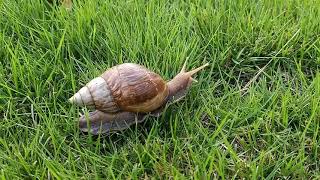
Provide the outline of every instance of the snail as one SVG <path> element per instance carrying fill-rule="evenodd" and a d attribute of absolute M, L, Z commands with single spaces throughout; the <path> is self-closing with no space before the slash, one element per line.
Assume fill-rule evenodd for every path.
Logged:
<path fill-rule="evenodd" d="M 89 132 L 96 135 L 102 133 L 107 133 L 127 129 L 132 125 L 143 121 L 149 115 L 159 117 L 161 113 L 166 105 L 176 102 L 183 98 L 193 81 L 197 82 L 192 76 L 210 64 L 208 63 L 190 71 L 185 70 L 187 61 L 186 60 L 180 72 L 171 80 L 167 82 L 159 75 L 143 66 L 133 63 L 125 63 L 114 66 L 108 69 L 98 77 L 94 78 L 69 99 L 69 102 L 78 106 L 94 107 L 95 111 L 88 114 L 88 116 L 82 115 L 79 120 L 79 126 L 81 131 L 85 132 Z"/>

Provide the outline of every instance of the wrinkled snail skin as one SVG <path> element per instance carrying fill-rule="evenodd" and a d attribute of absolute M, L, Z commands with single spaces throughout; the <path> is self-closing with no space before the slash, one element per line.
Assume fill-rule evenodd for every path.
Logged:
<path fill-rule="evenodd" d="M 103 134 L 108 134 L 112 132 L 119 131 L 129 128 L 131 125 L 139 123 L 143 121 L 148 115 L 146 114 L 142 114 L 130 112 L 121 112 L 112 114 L 110 113 L 105 113 L 98 110 L 89 113 L 88 116 L 84 115 L 80 117 L 79 124 L 80 130 L 83 132 L 89 132 L 94 135 Z M 85 120 L 89 117 L 89 121 Z M 88 122 L 89 123 L 89 127 L 91 128 L 88 128 Z"/>
<path fill-rule="evenodd" d="M 188 72 L 185 71 L 186 61 L 181 71 L 173 79 L 168 82 L 166 82 L 158 75 L 139 65 L 127 63 L 112 67 L 99 77 L 92 80 L 84 87 L 86 89 L 80 89 L 69 101 L 80 106 L 88 105 L 90 106 L 94 105 L 96 109 L 94 112 L 90 112 L 89 115 L 82 115 L 79 120 L 79 126 L 81 131 L 85 132 L 89 132 L 96 135 L 127 129 L 132 125 L 144 121 L 149 115 L 159 117 L 166 105 L 177 102 L 183 98 L 194 80 L 192 76 L 202 69 L 209 65 L 208 63 L 202 66 Z M 90 91 L 91 96 L 96 96 L 97 92 L 92 93 L 93 88 L 91 86 L 99 87 L 101 89 L 105 89 L 101 85 L 107 83 L 109 90 L 106 94 L 101 93 L 99 97 L 93 98 L 89 96 L 87 92 Z M 107 102 L 113 101 L 117 103 L 111 111 L 110 105 L 101 107 L 102 105 L 94 101 Z M 112 95 L 112 100 L 108 97 Z M 96 88 L 96 91 L 100 90 Z M 87 93 L 84 95 L 81 93 Z"/>

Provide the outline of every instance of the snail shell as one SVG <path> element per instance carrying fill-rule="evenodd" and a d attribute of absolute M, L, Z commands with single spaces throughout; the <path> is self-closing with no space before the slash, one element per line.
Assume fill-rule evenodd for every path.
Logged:
<path fill-rule="evenodd" d="M 165 101 L 169 93 L 169 91 L 166 82 L 157 74 L 142 66 L 131 63 L 125 63 L 113 67 L 104 72 L 101 76 L 93 79 L 78 91 L 74 96 L 69 99 L 71 102 L 80 106 L 90 106 L 102 112 L 115 113 L 119 111 L 140 112 L 149 112 L 154 110 L 161 106 Z"/>

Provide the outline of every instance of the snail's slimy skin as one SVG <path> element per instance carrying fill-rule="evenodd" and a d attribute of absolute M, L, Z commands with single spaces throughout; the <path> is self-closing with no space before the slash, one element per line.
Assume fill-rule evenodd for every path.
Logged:
<path fill-rule="evenodd" d="M 80 117 L 79 124 L 80 130 L 84 132 L 89 132 L 94 135 L 103 134 L 107 134 L 116 131 L 120 131 L 129 128 L 131 125 L 142 122 L 147 116 L 147 114 L 141 114 L 130 112 L 121 112 L 113 114 L 109 113 L 102 112 L 102 111 L 97 110 L 88 114 L 88 118 L 84 115 Z"/>

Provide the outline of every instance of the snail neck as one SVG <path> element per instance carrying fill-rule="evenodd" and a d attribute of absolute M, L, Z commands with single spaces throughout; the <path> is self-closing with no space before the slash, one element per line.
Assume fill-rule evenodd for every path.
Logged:
<path fill-rule="evenodd" d="M 186 73 L 179 73 L 179 74 L 175 76 L 172 80 L 167 83 L 168 88 L 169 90 L 169 94 L 167 100 L 167 102 L 174 102 L 178 101 L 183 98 L 186 94 L 188 89 L 191 84 L 192 80 L 190 76 Z"/>

